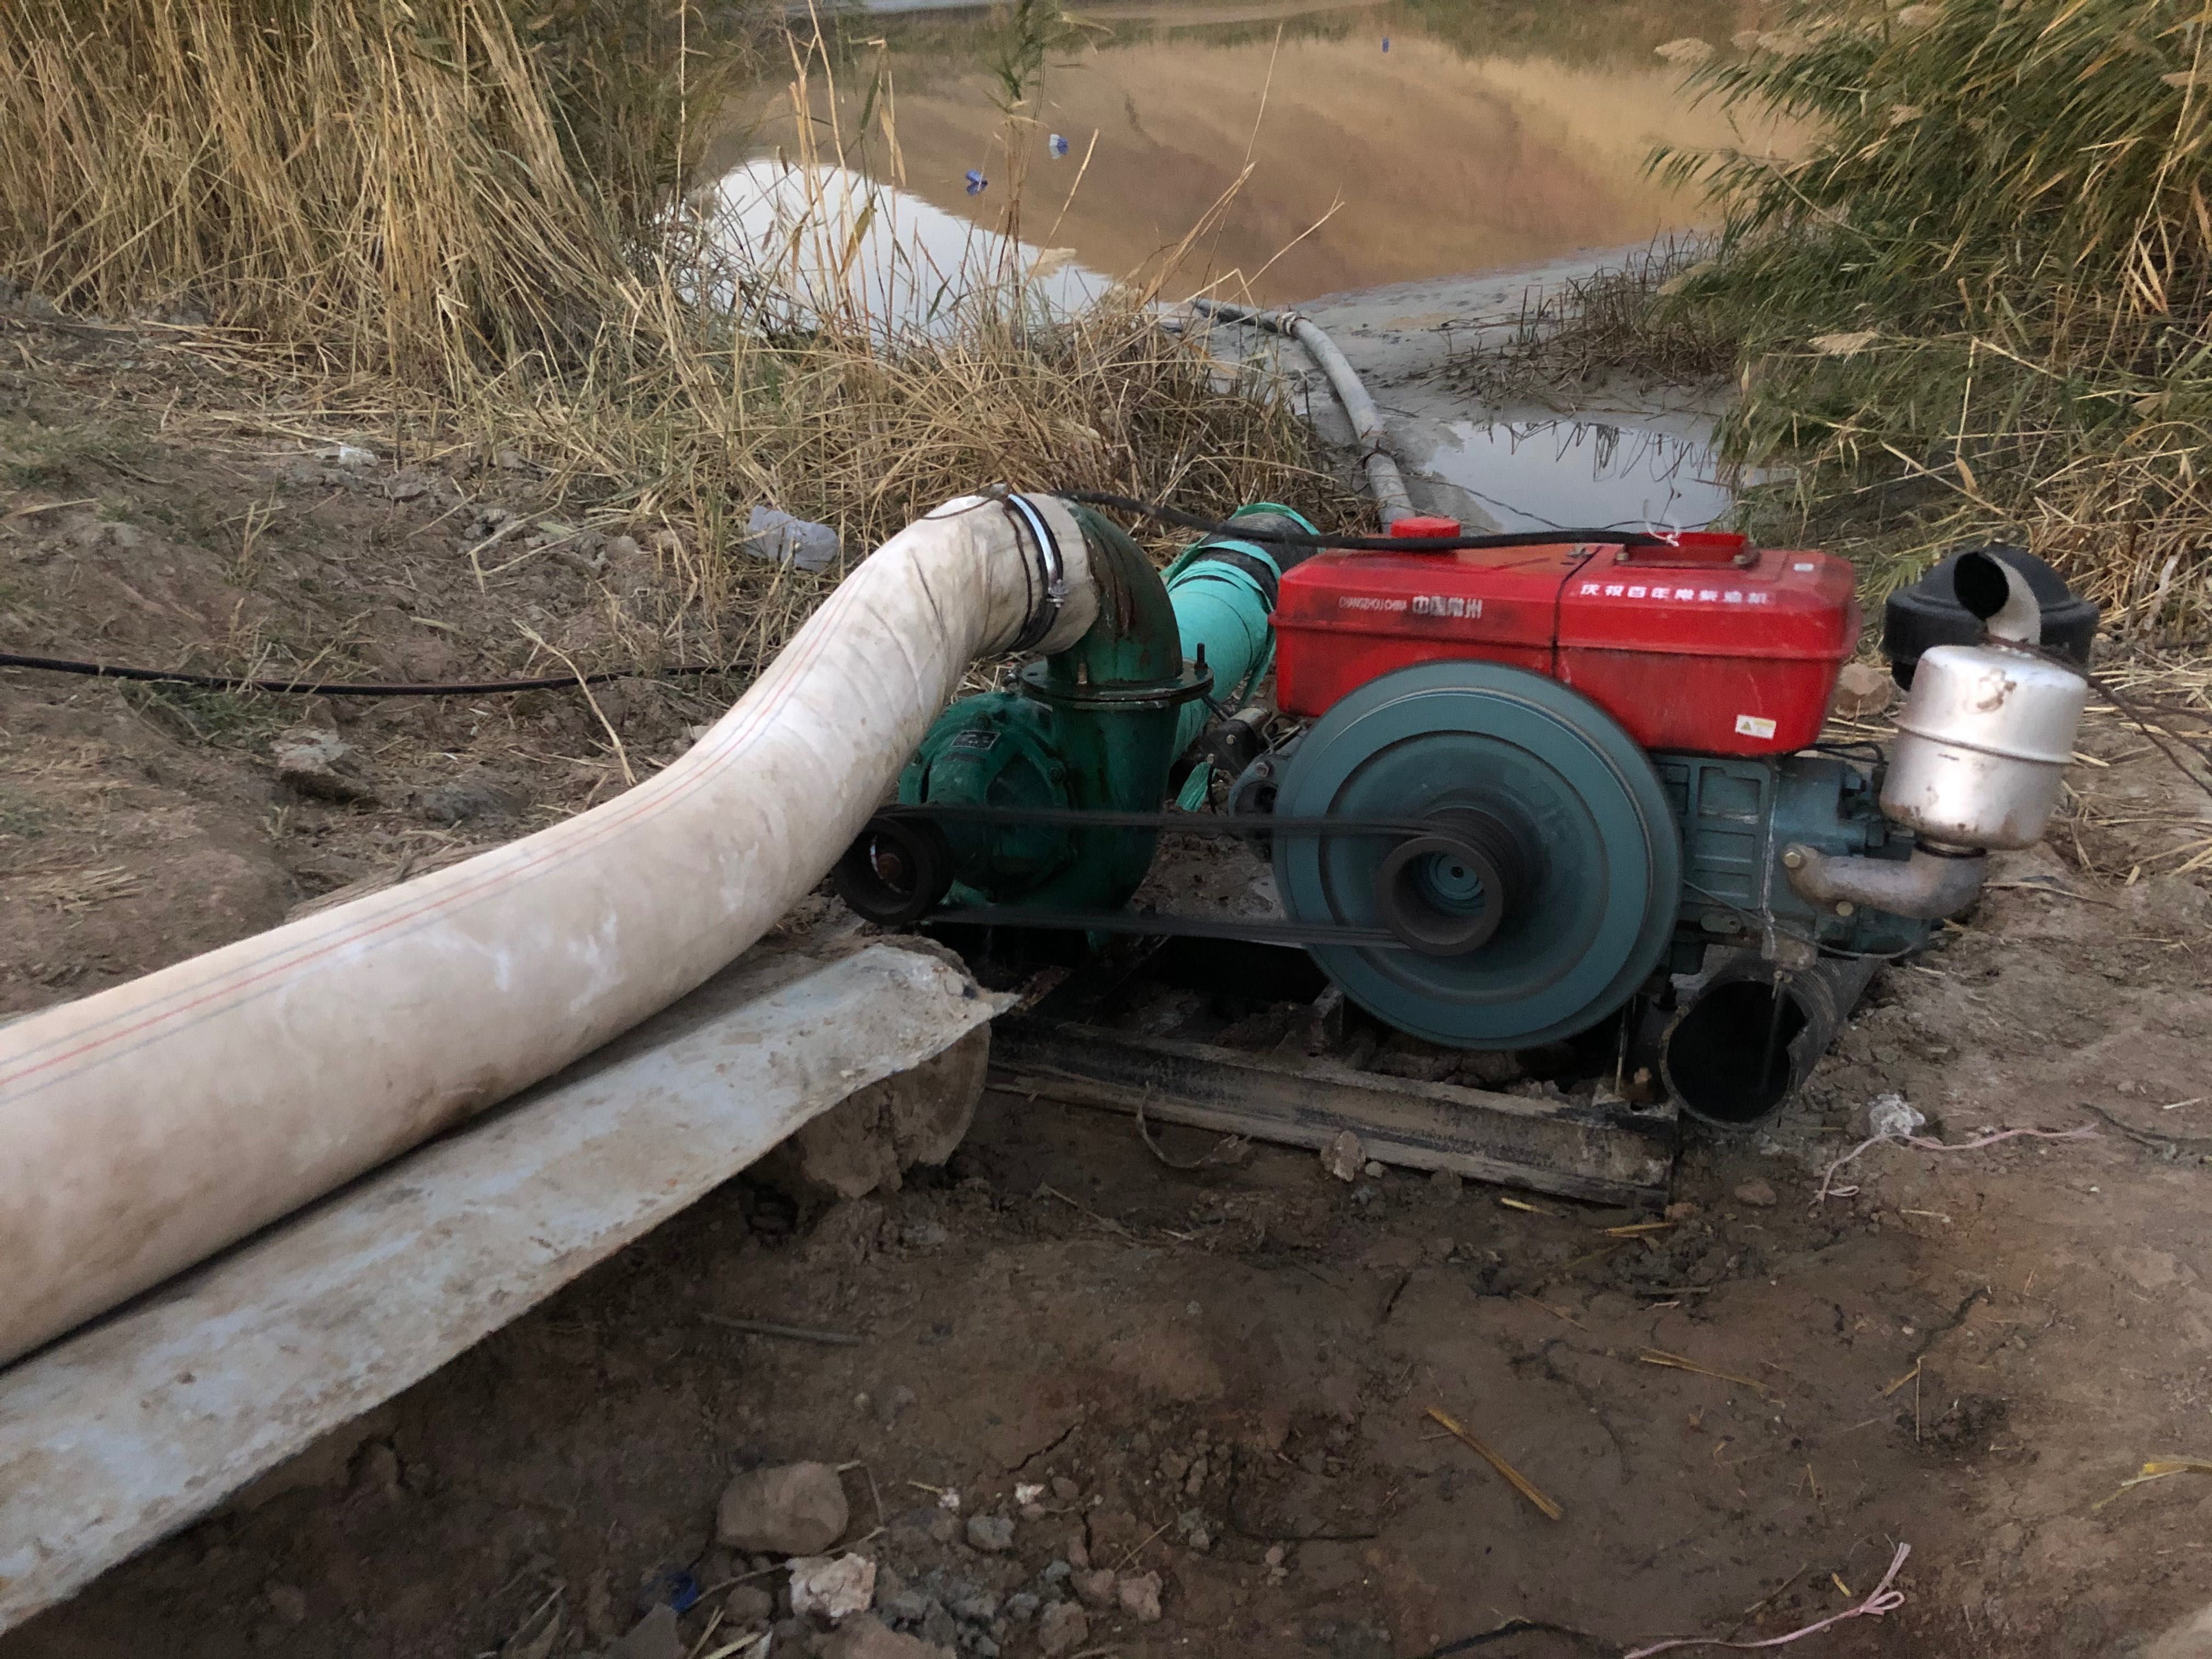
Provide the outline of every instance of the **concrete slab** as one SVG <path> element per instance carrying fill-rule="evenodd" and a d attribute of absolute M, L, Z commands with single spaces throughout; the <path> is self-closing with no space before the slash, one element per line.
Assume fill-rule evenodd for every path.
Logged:
<path fill-rule="evenodd" d="M 794 1129 L 858 1090 L 924 1061 L 992 1017 L 1001 1005 L 936 956 L 849 939 L 839 944 L 762 946 L 655 1019 L 473 1124 L 386 1166 L 100 1321 L 0 1371 L 0 1632 L 74 1593 L 105 1569 L 207 1512 L 251 1479 L 408 1387 L 757 1159 Z"/>

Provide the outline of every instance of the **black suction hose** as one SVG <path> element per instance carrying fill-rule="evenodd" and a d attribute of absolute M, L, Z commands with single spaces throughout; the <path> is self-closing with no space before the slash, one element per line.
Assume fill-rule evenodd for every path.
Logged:
<path fill-rule="evenodd" d="M 1661 1036 L 1662 1076 L 1674 1097 L 1691 1115 L 1716 1127 L 1735 1129 L 1753 1125 L 1773 1114 L 1801 1089 L 1851 1013 L 1881 963 L 1875 957 L 1822 957 L 1809 966 L 1793 970 L 1747 954 L 1723 964 L 1682 1008 Z"/>

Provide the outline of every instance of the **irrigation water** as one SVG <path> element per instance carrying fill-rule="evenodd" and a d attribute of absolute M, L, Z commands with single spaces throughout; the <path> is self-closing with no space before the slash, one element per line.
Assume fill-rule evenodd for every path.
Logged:
<path fill-rule="evenodd" d="M 1008 122 L 991 64 L 998 22 L 983 9 L 827 21 L 845 71 L 817 78 L 810 114 L 817 137 L 832 117 L 856 133 L 861 106 L 893 109 L 896 155 L 878 144 L 859 167 L 946 213 L 1001 232 L 1013 178 L 1024 180 L 1021 234 L 1060 258 L 1116 277 L 1155 269 L 1196 224 L 1211 228 L 1183 252 L 1173 285 L 1273 304 L 1426 276 L 1504 269 L 1636 242 L 1699 221 L 1698 192 L 1652 175 L 1646 164 L 1654 145 L 1767 144 L 1784 129 L 1743 131 L 1717 107 L 1694 107 L 1682 92 L 1683 70 L 1656 48 L 1688 35 L 1724 44 L 1755 8 L 1726 0 L 1579 0 L 1560 8 L 1510 0 L 1401 0 L 1394 4 L 1315 5 L 1309 0 L 1146 0 L 1073 8 L 1077 44 L 1048 59 L 1018 122 Z M 800 151 L 796 114 L 779 81 L 744 102 L 721 151 L 727 161 Z"/>
<path fill-rule="evenodd" d="M 809 71 L 795 94 L 776 76 L 742 103 L 720 146 L 720 199 L 733 243 L 772 252 L 786 291 L 860 294 L 872 322 L 938 328 L 981 274 L 1020 269 L 1040 313 L 1077 307 L 1131 276 L 1170 301 L 1198 290 L 1275 305 L 1417 279 L 1539 264 L 1696 226 L 1702 200 L 1646 167 L 1654 145 L 1792 144 L 1788 127 L 1748 132 L 1686 98 L 1668 41 L 1728 39 L 1746 9 L 1723 0 L 1593 0 L 1562 14 L 1505 0 L 1317 6 L 1306 0 L 1130 0 L 1080 7 L 1016 103 L 995 66 L 1006 61 L 1007 15 L 973 9 L 793 20 Z M 1515 528 L 1556 521 L 1699 524 L 1727 512 L 1733 497 L 1715 475 L 1708 416 L 1553 422 L 1516 412 L 1511 420 L 1455 422 L 1426 465 Z"/>

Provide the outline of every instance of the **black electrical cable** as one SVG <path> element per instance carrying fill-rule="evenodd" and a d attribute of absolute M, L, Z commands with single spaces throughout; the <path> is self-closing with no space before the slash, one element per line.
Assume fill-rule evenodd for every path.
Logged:
<path fill-rule="evenodd" d="M 596 685 L 629 678 L 697 677 L 733 672 L 721 664 L 686 664 L 656 671 L 622 670 L 512 680 L 444 684 L 327 682 L 223 676 L 136 667 L 21 653 L 0 653 L 0 666 L 153 684 L 181 684 L 208 690 L 360 697 L 475 696 Z M 1630 546 L 1670 546 L 1666 538 L 1644 532 L 1596 529 L 1571 529 L 1457 537 L 1328 537 L 1247 523 L 1221 523 L 1158 503 L 1103 492 L 1065 490 L 1057 493 L 1072 501 L 1132 513 L 1211 535 L 1291 546 L 1355 551 L 1434 552 L 1538 546 L 1571 541 Z"/>
<path fill-rule="evenodd" d="M 1648 532 L 1598 528 L 1570 528 L 1449 537 L 1397 536 L 1382 537 L 1313 535 L 1248 523 L 1218 522 L 1161 504 L 1103 492 L 1062 489 L 1053 492 L 1075 502 L 1138 514 L 1184 528 L 1245 541 L 1331 550 L 1417 553 L 1540 546 L 1570 542 L 1621 546 L 1674 546 L 1666 538 Z"/>
<path fill-rule="evenodd" d="M 1808 746 L 1814 751 L 1848 760 L 1867 761 L 1878 765 L 1887 763 L 1887 753 L 1880 744 L 1870 740 L 1838 741 L 1817 741 Z"/>
<path fill-rule="evenodd" d="M 0 667 L 28 669 L 140 683 L 180 684 L 210 690 L 339 696 L 421 696 L 484 695 L 542 690 L 572 689 L 633 678 L 697 677 L 737 672 L 723 664 L 686 664 L 658 670 L 629 669 L 519 679 L 447 684 L 330 682 L 234 677 L 127 666 L 0 652 Z"/>

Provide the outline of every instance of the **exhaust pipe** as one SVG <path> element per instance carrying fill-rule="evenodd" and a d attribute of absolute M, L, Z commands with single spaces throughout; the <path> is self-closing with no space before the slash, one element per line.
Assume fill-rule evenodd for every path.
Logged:
<path fill-rule="evenodd" d="M 1917 920 L 1941 920 L 1958 914 L 1978 898 L 1987 875 L 1987 854 L 1978 848 L 1951 847 L 1923 838 L 1905 860 L 1829 854 L 1803 844 L 1791 844 L 1782 856 L 1790 886 L 1802 899 L 1823 907 L 1861 906 Z"/>
<path fill-rule="evenodd" d="M 978 656 L 1066 648 L 1088 630 L 1099 609 L 1086 539 L 1065 502 L 966 497 L 907 527 L 846 578 L 740 701 L 686 754 L 642 785 L 590 811 L 446 869 L 248 939 L 0 1029 L 0 1365 L 557 1070 L 687 994 L 750 945 L 831 869 Z"/>
<path fill-rule="evenodd" d="M 1880 964 L 1875 957 L 1824 957 L 1806 969 L 1789 969 L 1748 954 L 1725 963 L 1685 1005 L 1661 1036 L 1662 1076 L 1681 1109 L 1706 1124 L 1733 1130 L 1760 1122 L 1798 1092 L 1860 1000 Z"/>

